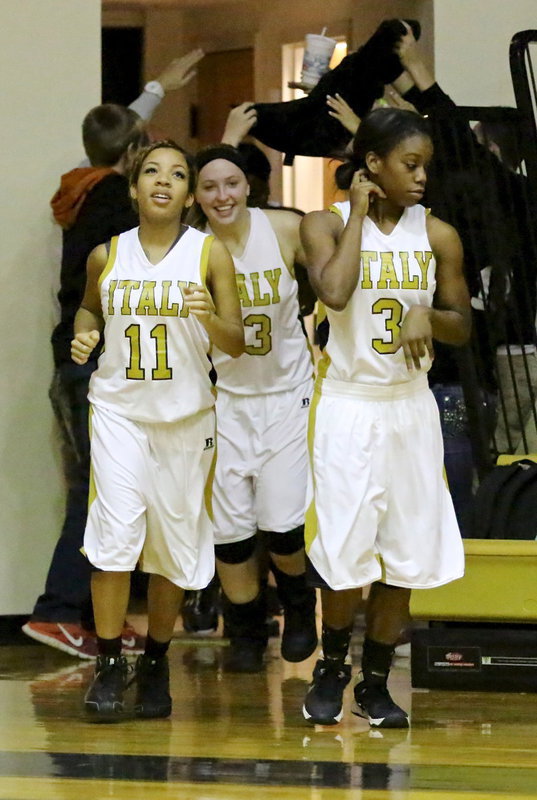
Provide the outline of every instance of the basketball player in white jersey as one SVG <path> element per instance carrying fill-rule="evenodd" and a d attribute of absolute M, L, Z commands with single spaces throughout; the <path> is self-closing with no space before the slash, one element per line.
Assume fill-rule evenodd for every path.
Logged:
<path fill-rule="evenodd" d="M 443 479 L 443 446 L 437 406 L 426 381 L 435 339 L 453 345 L 464 345 L 470 333 L 470 304 L 462 270 L 462 246 L 454 228 L 429 215 L 421 204 L 432 147 L 425 119 L 410 111 L 384 108 L 369 113 L 358 128 L 349 162 L 338 168 L 338 185 L 350 191 L 350 200 L 327 210 L 305 216 L 301 229 L 311 282 L 327 309 L 330 330 L 315 389 L 310 420 L 311 479 L 306 524 L 306 547 L 314 584 L 321 588 L 323 611 L 322 655 L 317 663 L 303 709 L 305 717 L 315 724 L 336 724 L 342 717 L 342 693 L 352 674 L 348 651 L 356 607 L 363 587 L 370 584 L 362 662 L 362 680 L 354 687 L 355 711 L 377 727 L 408 727 L 408 716 L 391 698 L 386 685 L 394 647 L 408 614 L 410 589 L 438 586 L 463 576 L 463 549 L 449 492 Z"/>
<path fill-rule="evenodd" d="M 266 611 L 260 585 L 256 543 L 257 530 L 264 535 L 284 612 L 284 628 L 281 645 L 282 656 L 289 661 L 300 661 L 311 655 L 317 644 L 314 589 L 306 585 L 304 549 L 304 513 L 307 478 L 306 428 L 312 387 L 312 360 L 301 322 L 293 264 L 304 260 L 299 237 L 300 217 L 293 212 L 247 208 L 248 185 L 241 155 L 231 145 L 218 145 L 204 150 L 197 156 L 198 180 L 195 194 L 199 225 L 217 235 L 232 253 L 245 330 L 246 352 L 236 361 L 216 347 L 211 358 L 217 373 L 217 414 L 218 448 L 213 500 L 217 567 L 225 598 L 224 617 L 230 644 L 223 666 L 230 671 L 256 672 L 262 668 L 266 641 Z"/>
<path fill-rule="evenodd" d="M 127 665 L 121 653 L 121 631 L 129 596 L 130 575 L 138 563 L 150 576 L 148 592 L 148 633 L 145 653 L 137 659 L 135 713 L 142 717 L 165 717 L 171 713 L 167 652 L 183 590 L 205 587 L 215 571 L 210 499 L 210 487 L 215 457 L 215 400 L 208 354 L 215 344 L 232 358 L 244 352 L 244 335 L 231 257 L 221 242 L 181 223 L 182 212 L 193 200 L 194 169 L 190 157 L 174 142 L 158 142 L 142 150 L 135 161 L 130 182 L 130 193 L 139 210 L 140 226 L 112 239 L 110 246 L 99 245 L 89 257 L 86 293 L 76 316 L 72 355 L 76 363 L 84 364 L 104 327 L 105 347 L 90 382 L 92 483 L 84 549 L 95 570 L 92 576 L 92 592 L 99 651 L 94 680 L 85 697 L 86 712 L 97 721 L 117 720 L 122 714 Z"/>

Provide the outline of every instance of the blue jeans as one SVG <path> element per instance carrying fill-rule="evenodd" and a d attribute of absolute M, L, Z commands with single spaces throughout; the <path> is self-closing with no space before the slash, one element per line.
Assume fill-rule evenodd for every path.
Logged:
<path fill-rule="evenodd" d="M 473 496 L 473 483 L 474 473 L 472 447 L 468 429 L 468 423 L 462 386 L 458 384 L 434 384 L 431 388 L 436 400 L 439 410 L 444 446 L 444 462 L 448 483 L 461 533 L 464 537 L 468 522 L 468 516 Z"/>
<path fill-rule="evenodd" d="M 83 541 L 87 512 L 90 468 L 90 448 L 88 428 L 89 406 L 87 397 L 90 377 L 97 364 L 93 361 L 82 367 L 73 363 L 63 363 L 55 371 L 49 394 L 54 412 L 61 432 L 64 474 L 67 486 L 67 496 L 65 517 L 61 533 L 53 554 L 46 581 L 44 593 L 37 599 L 32 616 L 41 621 L 79 623 L 90 629 L 94 627 L 90 587 L 91 565 L 80 551 Z"/>

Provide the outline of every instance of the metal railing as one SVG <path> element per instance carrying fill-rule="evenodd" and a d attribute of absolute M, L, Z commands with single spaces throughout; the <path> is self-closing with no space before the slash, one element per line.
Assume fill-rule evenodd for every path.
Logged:
<path fill-rule="evenodd" d="M 437 369 L 441 380 L 447 375 L 447 383 L 456 373 L 463 390 L 474 462 L 479 479 L 489 471 L 499 453 L 526 453 L 537 449 L 537 363 L 535 322 L 537 306 L 537 91 L 532 56 L 537 54 L 537 31 L 524 31 L 513 36 L 509 53 L 516 108 L 456 106 L 449 98 L 439 96 L 428 113 L 434 134 L 435 158 L 429 176 L 427 199 L 436 215 L 454 225 L 463 241 L 466 275 L 472 296 L 474 326 L 471 345 L 456 352 L 439 350 Z"/>

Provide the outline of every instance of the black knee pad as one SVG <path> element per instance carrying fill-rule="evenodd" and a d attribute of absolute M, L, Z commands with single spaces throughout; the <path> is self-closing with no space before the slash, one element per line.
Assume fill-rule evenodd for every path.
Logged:
<path fill-rule="evenodd" d="M 269 552 L 279 555 L 286 556 L 292 555 L 300 550 L 304 547 L 304 525 L 301 525 L 287 532 L 279 532 L 267 531 L 259 532 L 264 534 Z"/>
<path fill-rule="evenodd" d="M 247 539 L 241 541 L 215 545 L 215 555 L 217 559 L 227 564 L 239 564 L 248 560 L 253 554 L 256 548 L 257 538 L 255 535 Z"/>

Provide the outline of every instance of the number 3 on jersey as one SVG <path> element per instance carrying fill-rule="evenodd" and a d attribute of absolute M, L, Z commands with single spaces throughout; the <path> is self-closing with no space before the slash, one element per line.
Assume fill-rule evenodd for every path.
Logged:
<path fill-rule="evenodd" d="M 272 348 L 271 331 L 271 321 L 270 317 L 264 314 L 250 314 L 243 319 L 244 326 L 255 328 L 255 344 L 247 345 L 244 351 L 250 355 L 265 355 L 270 352 Z"/>
<path fill-rule="evenodd" d="M 372 314 L 383 314 L 387 312 L 384 320 L 385 324 L 385 328 L 389 338 L 381 339 L 372 339 L 372 345 L 377 353 L 384 354 L 393 352 L 392 347 L 396 337 L 399 333 L 403 312 L 403 306 L 398 300 L 391 298 L 381 298 L 372 305 Z"/>

